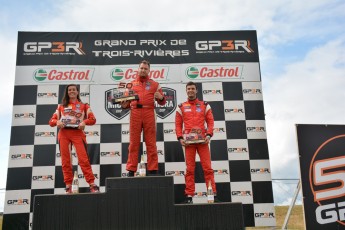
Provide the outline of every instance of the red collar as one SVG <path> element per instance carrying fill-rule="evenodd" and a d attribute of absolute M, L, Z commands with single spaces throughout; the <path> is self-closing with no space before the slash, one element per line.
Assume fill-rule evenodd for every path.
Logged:
<path fill-rule="evenodd" d="M 196 99 L 192 100 L 189 100 L 188 98 L 188 103 L 193 104 L 197 103 L 199 101 L 197 97 Z"/>
<path fill-rule="evenodd" d="M 143 83 L 149 80 L 149 77 L 148 76 L 144 78 L 141 78 L 139 75 L 136 80 L 139 82 Z"/>

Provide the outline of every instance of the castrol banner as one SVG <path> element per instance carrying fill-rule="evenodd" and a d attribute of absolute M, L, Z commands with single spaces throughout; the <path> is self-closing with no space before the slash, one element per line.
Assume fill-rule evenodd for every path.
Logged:
<path fill-rule="evenodd" d="M 260 81 L 259 63 L 199 63 L 193 63 L 195 64 L 182 65 L 183 73 L 181 73 L 182 79 L 183 82 L 194 81 L 194 82 L 217 81 L 243 82 L 246 81 Z"/>
<path fill-rule="evenodd" d="M 320 230 L 325 229 L 345 229 L 345 148 L 345 125 L 300 125 L 296 125 L 297 129 L 298 144 L 301 176 L 303 197 L 303 201 L 306 229 Z"/>
<path fill-rule="evenodd" d="M 116 84 L 120 82 L 128 82 L 137 78 L 138 74 L 138 64 L 133 65 L 91 66 L 16 66 L 16 85 L 49 84 L 75 83 L 76 84 Z M 152 64 L 150 69 L 149 78 L 161 83 L 176 83 L 192 81 L 197 82 L 211 82 L 215 81 L 228 82 L 260 82 L 259 63 L 209 63 L 187 64 L 177 65 L 175 64 L 167 65 Z"/>
<path fill-rule="evenodd" d="M 113 65 L 115 66 L 16 66 L 16 85 L 48 84 L 70 83 L 81 84 L 89 83 L 98 84 L 115 84 L 119 82 L 133 81 L 138 75 L 138 65 L 123 65 L 119 66 Z M 174 65 L 170 66 L 166 65 L 151 65 L 149 76 L 149 78 L 161 83 L 170 82 L 181 82 L 181 77 L 179 65 Z"/>

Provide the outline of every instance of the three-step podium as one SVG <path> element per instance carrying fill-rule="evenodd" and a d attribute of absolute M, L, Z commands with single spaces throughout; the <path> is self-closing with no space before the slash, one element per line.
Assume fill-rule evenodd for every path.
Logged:
<path fill-rule="evenodd" d="M 244 223 L 241 203 L 188 204 L 174 204 L 174 192 L 173 177 L 157 176 L 155 177 L 111 178 L 106 178 L 106 191 L 103 193 L 93 194 L 89 193 L 66 195 L 36 195 L 34 201 L 34 209 L 32 227 L 35 230 L 57 229 L 55 230 L 78 229 L 98 229 L 103 230 L 107 229 L 142 230 L 146 229 L 151 230 L 181 230 L 204 229 L 239 230 L 244 229 Z"/>

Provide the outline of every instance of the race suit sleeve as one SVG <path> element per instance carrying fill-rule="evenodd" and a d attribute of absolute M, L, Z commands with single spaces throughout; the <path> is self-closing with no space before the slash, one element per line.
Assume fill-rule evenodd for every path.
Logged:
<path fill-rule="evenodd" d="M 183 118 L 181 109 L 180 108 L 180 104 L 176 110 L 175 121 L 175 127 L 176 135 L 178 140 L 183 139 L 183 135 L 182 131 L 183 125 Z"/>
<path fill-rule="evenodd" d="M 85 119 L 82 121 L 86 124 L 84 125 L 94 125 L 96 123 L 96 119 L 93 112 L 92 111 L 89 105 L 90 104 L 85 104 Z"/>
<path fill-rule="evenodd" d="M 156 99 L 157 103 L 160 105 L 165 105 L 166 101 L 166 97 L 165 97 L 161 87 L 160 84 L 159 84 L 157 88 L 157 90 L 162 96 L 163 94 L 163 99 L 162 100 Z"/>
<path fill-rule="evenodd" d="M 214 119 L 213 115 L 212 110 L 209 104 L 207 104 L 206 109 L 205 115 L 205 119 L 207 124 L 207 130 L 206 135 L 209 135 L 211 138 L 213 135 L 214 123 Z"/>
<path fill-rule="evenodd" d="M 60 118 L 60 106 L 62 105 L 58 105 L 58 106 L 55 112 L 52 116 L 50 120 L 49 119 L 49 124 L 51 127 L 55 127 L 57 124 L 57 120 L 61 119 Z"/>

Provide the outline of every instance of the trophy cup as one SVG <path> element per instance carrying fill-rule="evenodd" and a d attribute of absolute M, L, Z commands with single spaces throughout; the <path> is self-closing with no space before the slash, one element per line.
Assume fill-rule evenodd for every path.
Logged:
<path fill-rule="evenodd" d="M 188 144 L 201 144 L 205 143 L 205 138 L 203 134 L 202 136 L 202 129 L 200 128 L 192 128 L 188 134 L 184 134 L 185 143 Z"/>
<path fill-rule="evenodd" d="M 122 102 L 122 101 L 126 101 L 139 100 L 139 98 L 137 94 L 132 90 L 127 88 L 122 88 L 118 89 L 114 89 L 112 92 L 112 100 L 113 104 L 118 104 Z"/>
<path fill-rule="evenodd" d="M 65 116 L 61 118 L 61 123 L 62 121 L 65 125 L 65 128 L 72 128 L 76 129 L 78 128 L 81 121 L 75 117 L 67 116 Z"/>

